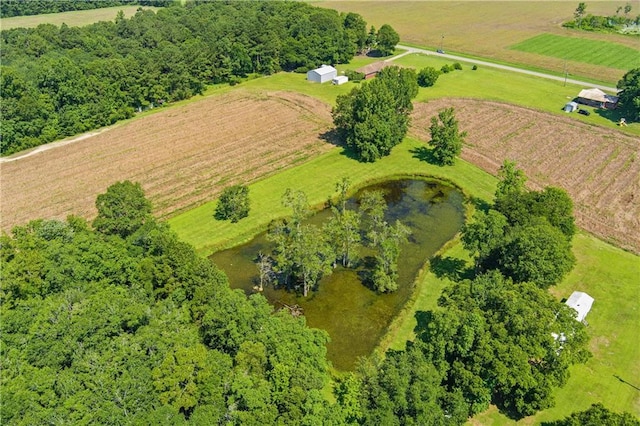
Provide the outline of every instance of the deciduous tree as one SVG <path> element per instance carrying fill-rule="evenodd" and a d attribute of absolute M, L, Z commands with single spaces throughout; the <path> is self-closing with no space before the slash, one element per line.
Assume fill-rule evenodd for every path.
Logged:
<path fill-rule="evenodd" d="M 617 84 L 619 100 L 621 106 L 629 111 L 632 115 L 633 119 L 640 120 L 640 68 L 636 68 L 627 72 Z"/>
<path fill-rule="evenodd" d="M 146 198 L 143 190 L 139 183 L 134 183 L 128 181 L 118 182 L 112 185 L 108 188 L 106 193 L 98 195 L 96 202 L 96 206 L 98 213 L 97 217 L 93 220 L 93 227 L 101 233 L 118 235 L 124 238 L 132 234 L 146 223 L 153 220 L 151 213 L 151 204 Z"/>
<path fill-rule="evenodd" d="M 248 187 L 241 185 L 235 185 L 224 189 L 219 199 L 215 212 L 215 218 L 219 220 L 229 220 L 233 223 L 239 222 L 237 221 L 248 216 L 250 210 L 249 191 Z"/>
<path fill-rule="evenodd" d="M 429 144 L 433 146 L 433 155 L 437 162 L 442 165 L 454 165 L 455 157 L 460 155 L 467 132 L 459 131 L 458 126 L 458 122 L 455 116 L 454 108 L 451 107 L 438 111 L 438 117 L 432 117 L 430 129 L 431 137 Z"/>

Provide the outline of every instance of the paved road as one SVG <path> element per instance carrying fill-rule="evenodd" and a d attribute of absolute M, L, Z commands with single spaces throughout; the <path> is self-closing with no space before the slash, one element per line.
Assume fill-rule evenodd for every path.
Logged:
<path fill-rule="evenodd" d="M 407 51 L 395 57 L 388 59 L 393 60 L 411 53 L 420 53 L 428 55 L 434 55 L 462 62 L 472 63 L 481 66 L 491 67 L 530 75 L 564 82 L 565 78 L 563 77 L 519 68 L 511 66 L 505 65 L 474 59 L 448 54 L 440 54 L 431 50 L 417 48 L 401 45 L 397 45 L 397 48 L 408 50 Z M 617 93 L 617 88 L 608 86 L 601 85 L 568 78 L 565 82 L 583 86 L 586 88 L 593 88 L 593 87 L 610 92 Z"/>

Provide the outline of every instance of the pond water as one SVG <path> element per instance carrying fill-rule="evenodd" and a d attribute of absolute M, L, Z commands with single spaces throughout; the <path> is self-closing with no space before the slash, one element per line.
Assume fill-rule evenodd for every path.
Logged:
<path fill-rule="evenodd" d="M 378 294 L 364 285 L 356 271 L 337 267 L 330 276 L 323 277 L 316 289 L 306 297 L 269 286 L 265 288 L 263 294 L 276 308 L 295 305 L 302 307 L 309 326 L 326 330 L 332 340 L 327 344 L 328 358 L 337 370 L 349 370 L 354 368 L 359 357 L 369 355 L 376 346 L 391 322 L 411 296 L 417 274 L 431 256 L 457 233 L 464 221 L 463 195 L 456 189 L 436 182 L 420 180 L 397 180 L 374 185 L 361 189 L 349 202 L 349 208 L 356 208 L 359 197 L 367 190 L 382 190 L 388 206 L 386 220 L 392 224 L 398 219 L 413 231 L 408 242 L 402 245 L 399 263 L 399 290 L 390 294 Z M 250 295 L 258 278 L 258 269 L 254 261 L 260 251 L 266 254 L 271 253 L 271 246 L 263 232 L 248 243 L 213 254 L 210 259 L 227 274 L 232 288 L 240 288 Z M 308 222 L 319 225 L 331 215 L 328 209 L 315 214 Z"/>

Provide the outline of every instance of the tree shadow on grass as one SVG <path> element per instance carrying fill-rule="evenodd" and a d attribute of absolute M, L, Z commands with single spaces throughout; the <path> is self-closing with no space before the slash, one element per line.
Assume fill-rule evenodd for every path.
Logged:
<path fill-rule="evenodd" d="M 472 196 L 471 198 L 470 196 L 470 202 L 472 203 L 476 210 L 482 211 L 482 212 L 486 213 L 491 209 L 492 205 L 492 204 L 483 199 L 476 197 Z"/>
<path fill-rule="evenodd" d="M 424 146 L 420 146 L 409 151 L 413 157 L 421 161 L 423 161 L 433 165 L 442 166 L 438 159 L 433 155 L 433 150 L 429 149 Z"/>
<path fill-rule="evenodd" d="M 631 124 L 633 121 L 633 112 L 626 108 L 608 109 L 598 108 L 594 108 L 594 112 L 600 116 L 614 123 L 620 123 L 621 118 L 624 118 L 627 124 Z"/>
<path fill-rule="evenodd" d="M 466 279 L 472 279 L 474 275 L 474 272 L 472 268 L 468 268 L 466 263 L 464 260 L 452 257 L 444 257 L 437 255 L 432 258 L 430 262 L 430 270 L 439 278 L 447 278 L 455 282 L 456 282 Z"/>
<path fill-rule="evenodd" d="M 342 149 L 341 154 L 353 160 L 360 161 L 358 154 L 354 150 L 347 146 L 343 138 L 338 130 L 335 128 L 319 134 L 319 138 L 337 147 L 341 147 Z"/>

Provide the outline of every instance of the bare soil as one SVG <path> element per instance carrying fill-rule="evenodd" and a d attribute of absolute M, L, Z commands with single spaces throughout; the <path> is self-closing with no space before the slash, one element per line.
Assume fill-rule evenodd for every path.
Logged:
<path fill-rule="evenodd" d="M 90 219 L 96 216 L 95 198 L 116 181 L 128 180 L 140 182 L 154 206 L 154 213 L 161 218 L 212 199 L 226 186 L 239 183 L 246 184 L 296 164 L 331 148 L 321 135 L 331 128 L 330 106 L 320 101 L 300 94 L 279 92 L 257 94 L 236 90 L 231 93 L 172 108 L 77 141 L 13 160 L 9 158 L 0 163 L 0 226 L 4 231 L 37 218 L 52 218 L 65 219 L 70 213 Z"/>
<path fill-rule="evenodd" d="M 495 175 L 505 159 L 516 161 L 519 167 L 524 170 L 529 179 L 528 184 L 532 189 L 540 189 L 549 185 L 565 188 L 573 199 L 577 224 L 582 228 L 625 249 L 640 253 L 640 162 L 638 158 L 640 151 L 640 139 L 617 131 L 589 125 L 568 117 L 561 117 L 516 106 L 493 102 L 465 99 L 441 99 L 433 102 L 415 104 L 411 134 L 427 142 L 430 138 L 429 132 L 430 118 L 443 108 L 454 106 L 461 129 L 468 132 L 462 158 Z"/>

